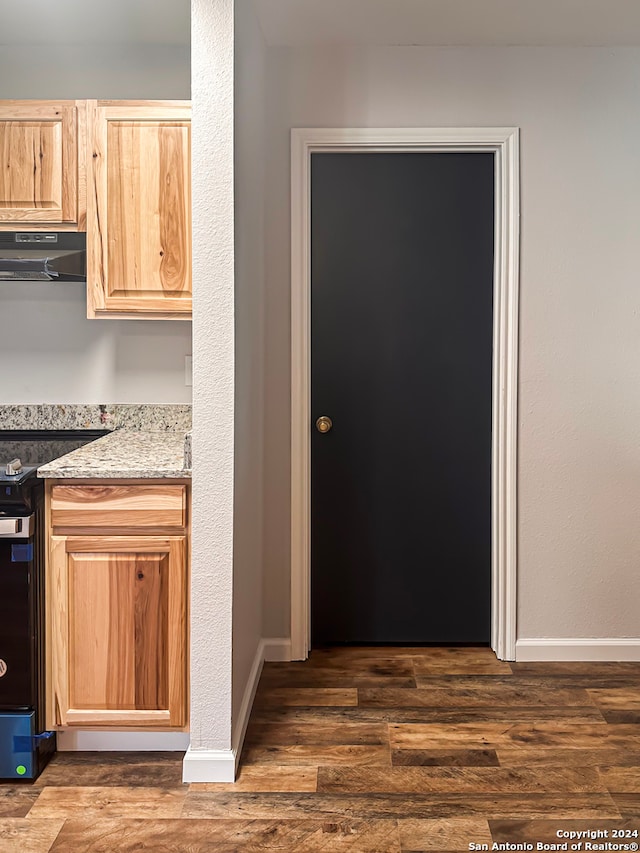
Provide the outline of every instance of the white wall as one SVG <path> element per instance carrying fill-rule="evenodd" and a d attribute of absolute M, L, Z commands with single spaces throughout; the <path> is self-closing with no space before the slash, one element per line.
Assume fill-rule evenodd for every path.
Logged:
<path fill-rule="evenodd" d="M 4 285 L 0 289 L 0 318 L 4 327 L 0 340 L 0 362 L 4 368 L 0 403 L 80 403 L 110 400 L 126 403 L 191 403 L 191 388 L 184 385 L 184 356 L 191 352 L 191 322 L 87 320 L 85 285 Z M 187 46 L 163 45 L 53 45 L 48 46 L 0 45 L 0 99 L 153 98 L 190 98 L 190 52 Z"/>
<path fill-rule="evenodd" d="M 190 95 L 190 49 L 188 45 L 161 44 L 62 44 L 58 41 L 46 45 L 0 44 L 0 99 L 57 99 L 95 98 L 102 99 L 188 99 Z"/>
<path fill-rule="evenodd" d="M 196 464 L 193 471 L 191 606 L 191 746 L 185 762 L 185 780 L 232 781 L 234 772 L 231 737 L 234 456 L 234 100 L 233 63 L 234 51 L 233 0 L 192 0 L 192 46 L 193 54 L 192 105 L 193 223 L 194 352 L 193 453 Z"/>
<path fill-rule="evenodd" d="M 265 458 L 265 635 L 274 637 L 289 633 L 289 128 L 293 126 L 440 126 L 513 125 L 522 127 L 522 237 L 520 359 L 518 638 L 638 637 L 640 518 L 640 300 L 638 249 L 640 181 L 638 88 L 640 84 L 640 49 L 422 48 L 339 50 L 273 48 L 269 51 L 266 248 L 267 252 Z"/>
<path fill-rule="evenodd" d="M 263 355 L 264 345 L 264 94 L 266 63 L 265 45 L 255 16 L 248 0 L 236 0 L 235 41 L 235 275 L 236 339 L 234 563 L 233 604 L 233 743 L 242 735 L 243 718 L 241 712 L 243 698 L 252 685 L 252 669 L 262 635 L 262 570 L 264 383 Z"/>

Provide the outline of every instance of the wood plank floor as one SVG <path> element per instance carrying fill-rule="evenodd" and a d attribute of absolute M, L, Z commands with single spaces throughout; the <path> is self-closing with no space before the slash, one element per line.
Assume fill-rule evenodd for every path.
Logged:
<path fill-rule="evenodd" d="M 613 842 L 612 830 L 640 831 L 640 664 L 506 664 L 485 648 L 347 648 L 315 651 L 306 663 L 265 664 L 246 739 L 239 779 L 235 785 L 181 785 L 181 754 L 60 753 L 35 784 L 0 785 L 0 853 L 193 853 L 243 851 L 402 853 L 432 851 L 439 853 L 491 849 L 492 842 L 559 844 L 558 831 L 601 830 Z"/>

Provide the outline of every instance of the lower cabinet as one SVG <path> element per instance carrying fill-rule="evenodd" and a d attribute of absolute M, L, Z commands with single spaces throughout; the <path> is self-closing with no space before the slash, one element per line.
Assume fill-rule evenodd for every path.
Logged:
<path fill-rule="evenodd" d="M 52 712 L 57 726 L 137 727 L 154 728 L 184 727 L 186 723 L 187 661 L 187 535 L 114 535 L 103 533 L 57 535 L 54 526 L 49 548 L 49 611 L 50 625 Z"/>

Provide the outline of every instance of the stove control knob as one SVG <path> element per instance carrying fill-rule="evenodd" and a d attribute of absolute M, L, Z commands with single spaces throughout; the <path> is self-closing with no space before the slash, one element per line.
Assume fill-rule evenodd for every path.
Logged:
<path fill-rule="evenodd" d="M 16 458 L 10 462 L 6 466 L 6 472 L 5 472 L 7 476 L 13 476 L 21 473 L 23 467 L 20 459 Z"/>

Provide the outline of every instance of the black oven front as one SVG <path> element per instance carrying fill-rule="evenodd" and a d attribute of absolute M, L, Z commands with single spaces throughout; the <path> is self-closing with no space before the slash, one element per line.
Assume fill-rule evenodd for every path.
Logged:
<path fill-rule="evenodd" d="M 60 457 L 105 434 L 105 430 L 59 431 L 5 431 L 0 431 L 0 779 L 34 780 L 56 749 L 55 733 L 46 730 L 45 639 L 45 539 L 44 481 L 37 478 L 37 467 Z"/>
<path fill-rule="evenodd" d="M 30 476 L 24 483 L 11 487 L 24 500 L 20 504 L 11 504 L 10 486 L 0 482 L 0 778 L 29 780 L 37 777 L 55 749 L 55 734 L 45 731 L 45 660 L 44 647 L 45 625 L 44 572 L 45 567 L 44 542 L 44 493 L 42 481 Z"/>

